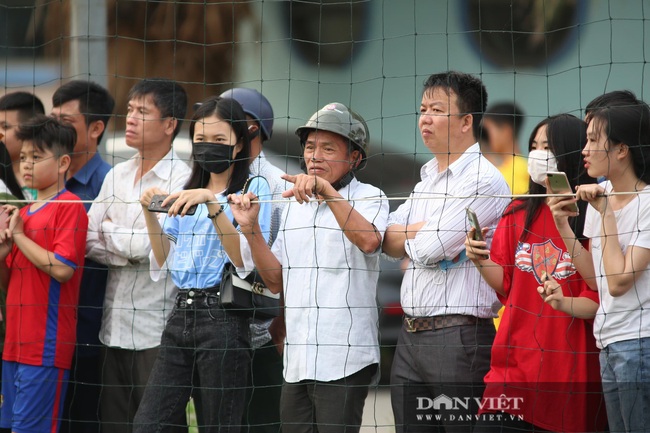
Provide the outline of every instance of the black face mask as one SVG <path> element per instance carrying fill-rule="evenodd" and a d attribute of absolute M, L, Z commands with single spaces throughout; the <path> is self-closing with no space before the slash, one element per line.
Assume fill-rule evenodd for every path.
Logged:
<path fill-rule="evenodd" d="M 234 163 L 233 154 L 235 146 L 228 145 L 217 143 L 197 142 L 193 142 L 193 152 L 195 160 L 201 168 L 208 172 L 217 174 L 224 172 Z"/>

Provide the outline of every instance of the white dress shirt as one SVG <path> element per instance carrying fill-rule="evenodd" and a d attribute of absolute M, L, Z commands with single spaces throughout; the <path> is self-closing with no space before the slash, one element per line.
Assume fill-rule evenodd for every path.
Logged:
<path fill-rule="evenodd" d="M 405 251 L 413 263 L 406 271 L 401 286 L 401 304 L 406 315 L 418 317 L 452 314 L 470 315 L 485 318 L 496 317 L 495 310 L 500 305 L 493 290 L 486 284 L 475 267 L 464 255 L 464 243 L 469 226 L 466 215 L 466 207 L 471 208 L 475 212 L 482 227 L 495 227 L 510 199 L 493 196 L 509 196 L 510 190 L 499 170 L 480 154 L 479 146 L 477 142 L 465 151 L 463 155 L 442 172 L 438 174 L 438 161 L 434 158 L 421 168 L 421 180 L 415 187 L 408 200 L 389 216 L 388 226 L 396 224 L 405 225 L 427 221 L 415 237 L 405 242 Z"/>
<path fill-rule="evenodd" d="M 149 273 L 149 254 L 151 247 L 141 205 L 138 200 L 146 189 L 156 187 L 168 192 L 181 190 L 190 175 L 190 168 L 172 150 L 136 183 L 135 177 L 141 162 L 139 155 L 117 165 L 107 174 L 99 194 L 89 210 L 89 225 L 87 241 L 87 257 L 109 266 L 108 278 L 99 338 L 102 343 L 108 346 L 132 350 L 142 350 L 159 346 L 161 335 L 173 304 L 177 289 L 168 278 L 155 283 L 151 279 Z"/>
<path fill-rule="evenodd" d="M 287 336 L 284 351 L 284 377 L 287 382 L 293 383 L 305 380 L 331 381 L 347 377 L 372 364 L 379 362 L 378 315 L 376 300 L 376 290 L 379 273 L 380 247 L 375 253 L 365 254 L 348 240 L 327 204 L 314 200 L 302 205 L 293 200 L 285 207 L 279 233 L 271 249 L 282 266 Z M 354 179 L 349 185 L 339 190 L 340 194 L 383 235 L 389 211 L 388 202 L 381 190 Z M 242 234 L 241 250 L 246 270 L 252 268 L 250 249 Z"/>

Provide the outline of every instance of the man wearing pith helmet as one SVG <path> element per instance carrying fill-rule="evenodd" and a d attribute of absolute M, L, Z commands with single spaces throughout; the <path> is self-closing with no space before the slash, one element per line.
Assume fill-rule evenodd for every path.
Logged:
<path fill-rule="evenodd" d="M 359 182 L 353 174 L 365 163 L 368 155 L 369 133 L 364 119 L 341 103 L 330 103 L 315 113 L 305 124 L 296 130 L 302 146 L 305 173 L 283 176 L 293 187 L 284 192 L 283 196 L 291 199 L 284 210 L 278 235 L 271 249 L 267 245 L 256 219 L 259 208 L 254 195 L 231 196 L 233 213 L 241 228 L 241 247 L 245 265 L 241 273 L 256 267 L 271 291 L 284 293 L 287 334 L 284 353 L 284 382 L 281 401 L 282 433 L 329 432 L 359 432 L 368 387 L 377 376 L 379 359 L 376 295 L 380 248 L 388 214 L 388 203 L 382 191 L 373 186 Z"/>

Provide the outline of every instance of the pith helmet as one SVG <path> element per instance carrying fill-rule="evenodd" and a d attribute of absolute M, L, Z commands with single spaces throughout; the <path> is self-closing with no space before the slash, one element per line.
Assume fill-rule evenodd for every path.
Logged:
<path fill-rule="evenodd" d="M 320 130 L 332 132 L 347 138 L 361 152 L 362 160 L 357 168 L 363 168 L 366 163 L 367 154 L 369 147 L 369 131 L 365 120 L 358 114 L 343 104 L 337 102 L 333 102 L 326 105 L 321 109 L 312 115 L 305 125 L 297 128 L 296 133 L 300 138 L 302 146 L 304 144 L 310 131 L 315 130 Z"/>
<path fill-rule="evenodd" d="M 223 98 L 228 98 L 236 100 L 242 107 L 245 113 L 249 115 L 257 121 L 261 125 L 262 139 L 265 141 L 271 138 L 273 131 L 273 127 L 274 115 L 272 107 L 270 103 L 266 97 L 256 90 L 248 88 L 234 88 L 223 92 L 220 96 Z"/>

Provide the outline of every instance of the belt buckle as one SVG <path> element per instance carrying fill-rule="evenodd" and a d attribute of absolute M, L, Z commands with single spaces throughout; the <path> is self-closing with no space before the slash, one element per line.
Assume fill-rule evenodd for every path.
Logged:
<path fill-rule="evenodd" d="M 412 318 L 406 317 L 408 318 L 405 318 L 406 327 L 406 331 L 410 333 L 412 333 L 416 332 L 416 329 L 414 325 L 415 319 L 416 318 Z"/>

